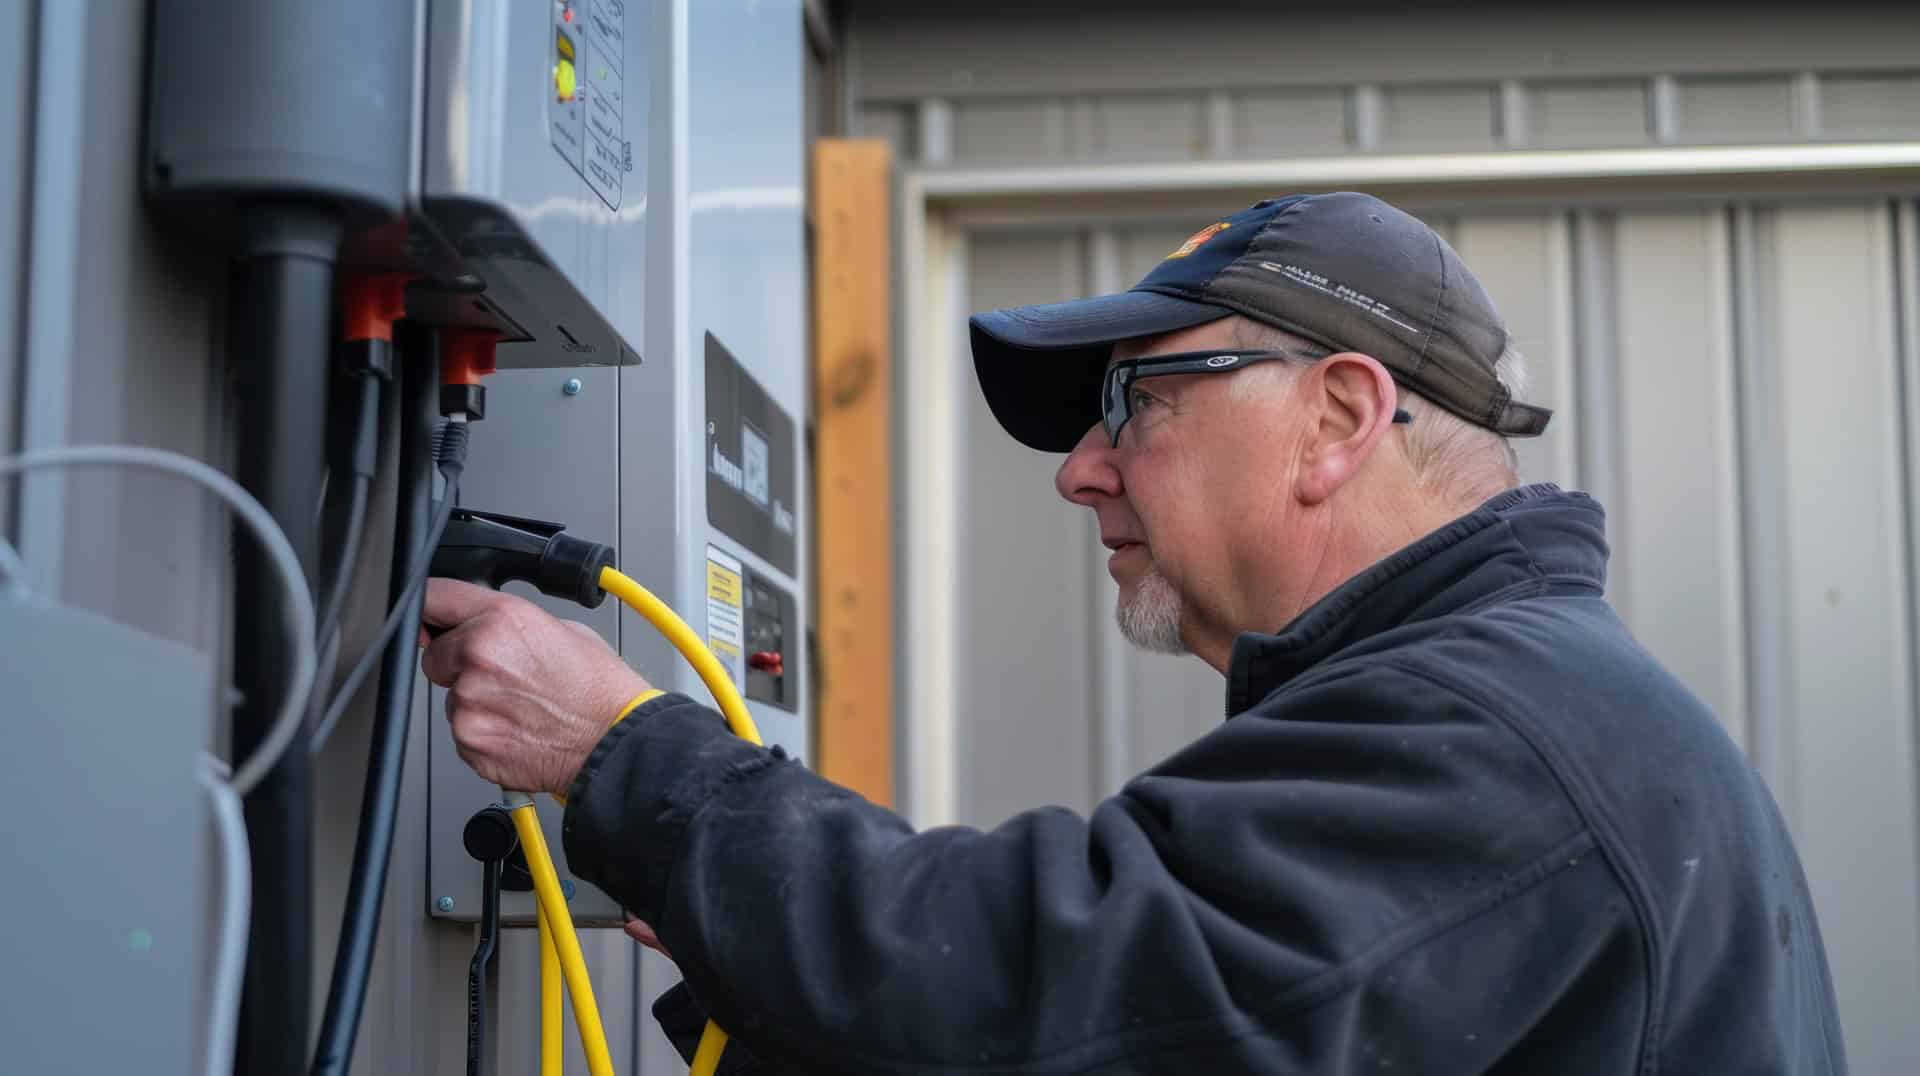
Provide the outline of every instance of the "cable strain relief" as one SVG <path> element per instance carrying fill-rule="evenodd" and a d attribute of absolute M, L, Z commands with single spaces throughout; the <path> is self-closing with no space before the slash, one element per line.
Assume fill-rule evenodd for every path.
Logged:
<path fill-rule="evenodd" d="M 469 429 L 466 423 L 457 421 L 447 421 L 440 424 L 436 431 L 433 444 L 434 458 L 440 471 L 456 473 L 463 470 L 468 448 Z"/>
<path fill-rule="evenodd" d="M 383 380 L 392 381 L 394 366 L 394 350 L 391 340 L 373 338 L 341 341 L 336 345 L 335 354 L 336 365 L 342 373 L 350 376 L 369 375 L 377 376 Z"/>
<path fill-rule="evenodd" d="M 470 422 L 484 419 L 486 407 L 486 388 L 478 383 L 447 383 L 440 387 L 440 408 L 443 415 L 464 413 Z"/>

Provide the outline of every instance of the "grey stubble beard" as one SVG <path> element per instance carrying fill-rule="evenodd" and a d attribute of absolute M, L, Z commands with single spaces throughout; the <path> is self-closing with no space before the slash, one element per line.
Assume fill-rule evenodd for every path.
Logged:
<path fill-rule="evenodd" d="M 1187 648 L 1181 636 L 1181 599 L 1175 588 L 1151 563 L 1129 595 L 1123 591 L 1116 605 L 1116 618 L 1121 635 L 1133 645 L 1149 652 L 1176 655 L 1187 653 Z"/>

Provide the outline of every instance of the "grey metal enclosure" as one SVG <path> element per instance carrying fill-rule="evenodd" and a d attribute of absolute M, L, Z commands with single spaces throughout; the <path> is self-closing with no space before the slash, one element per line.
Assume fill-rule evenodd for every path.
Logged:
<path fill-rule="evenodd" d="M 169 449 L 233 472 L 249 463 L 236 444 L 249 361 L 228 325 L 246 300 L 217 225 L 184 227 L 155 188 L 230 166 L 265 191 L 311 195 L 359 176 L 350 152 L 303 170 L 296 151 L 303 125 L 325 124 L 343 147 L 398 148 L 393 207 L 404 256 L 374 237 L 340 255 L 341 275 L 391 256 L 424 277 L 456 261 L 450 288 L 415 289 L 409 320 L 499 333 L 498 366 L 459 493 L 462 506 L 555 521 L 615 549 L 619 565 L 679 611 L 728 664 L 768 742 L 808 757 L 807 563 L 803 25 L 800 0 L 426 0 L 374 5 L 383 53 L 360 58 L 400 85 L 393 93 L 356 80 L 336 89 L 358 112 L 295 111 L 245 132 L 268 152 L 236 164 L 215 100 L 228 93 L 269 119 L 285 81 L 359 72 L 335 61 L 360 38 L 331 36 L 289 56 L 250 55 L 224 32 L 272 14 L 273 5 L 26 0 L 0 10 L 0 327 L 0 458 L 57 445 L 107 443 Z M 200 750 L 224 755 L 237 705 L 236 614 L 258 598 L 235 584 L 235 538 L 221 506 L 191 485 L 136 470 L 42 473 L 0 485 L 0 536 L 19 549 L 27 598 L 0 586 L 0 774 L 41 806 L 0 823 L 12 863 L 39 879 L 0 895 L 0 1068 L 10 1073 L 205 1071 L 222 913 L 217 831 L 192 767 Z M 353 1066 L 359 1073 L 463 1073 L 481 873 L 459 840 L 464 820 L 501 796 L 454 756 L 441 693 L 414 688 L 391 849 Z M 374 722 L 371 690 L 313 757 L 311 849 L 278 849 L 311 857 L 312 1022 L 318 1026 L 349 888 Z M 618 904 L 567 873 L 554 804 L 541 806 L 619 1072 L 686 1071 L 646 1010 L 676 973 L 621 933 Z M 538 947 L 527 895 L 507 893 L 487 1072 L 535 1071 L 539 1046 Z M 396 560 L 396 479 L 390 466 L 372 486 L 361 567 L 345 600 L 339 673 L 363 652 L 388 610 L 388 562 Z M 593 612 L 551 601 L 554 612 L 587 622 L 659 687 L 705 695 L 706 687 L 648 624 L 609 601 Z M 739 594 L 710 596 L 711 564 L 780 599 L 778 623 L 744 625 L 772 637 L 784 671 L 746 675 Z M 381 456 L 390 464 L 401 439 L 389 394 Z M 588 1071 L 568 1015 L 566 1072 Z M 223 31 L 195 39 L 191 19 L 213 11 Z M 345 6 L 309 5 L 297 13 L 320 26 Z M 166 66 L 181 54 L 213 56 L 205 67 Z M 560 58 L 575 63 L 578 85 L 557 81 Z M 288 913 L 256 898 L 254 922 Z M 194 159 L 202 172 L 150 163 Z"/>

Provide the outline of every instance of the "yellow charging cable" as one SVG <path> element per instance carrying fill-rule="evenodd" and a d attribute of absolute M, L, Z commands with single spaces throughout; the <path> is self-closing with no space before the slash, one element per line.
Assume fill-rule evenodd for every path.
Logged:
<path fill-rule="evenodd" d="M 506 791 L 507 804 L 534 879 L 542 941 L 541 974 L 541 1071 L 544 1076 L 558 1076 L 560 1060 L 558 977 L 564 978 L 592 1076 L 613 1076 L 613 1067 L 577 937 L 530 795 Z M 681 617 L 636 581 L 610 566 L 603 569 L 598 581 L 602 589 L 620 599 L 659 631 L 687 659 L 714 697 L 730 729 L 737 736 L 759 746 L 763 740 L 727 670 Z M 704 1030 L 690 1067 L 690 1076 L 714 1076 L 727 1040 L 726 1033 L 710 1020 Z"/>
<path fill-rule="evenodd" d="M 540 1038 L 539 1047 L 539 1076 L 562 1076 L 563 1054 L 562 1023 L 562 979 L 558 954 L 546 910 L 536 902 L 536 916 L 540 946 L 539 969 Z"/>

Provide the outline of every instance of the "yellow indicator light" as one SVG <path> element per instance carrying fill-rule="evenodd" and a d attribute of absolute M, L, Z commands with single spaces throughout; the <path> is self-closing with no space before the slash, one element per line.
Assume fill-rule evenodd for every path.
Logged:
<path fill-rule="evenodd" d="M 570 101 L 574 98 L 577 90 L 577 74 L 573 63 L 563 59 L 554 66 L 554 81 L 558 99 L 563 102 Z"/>

